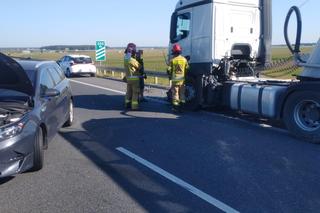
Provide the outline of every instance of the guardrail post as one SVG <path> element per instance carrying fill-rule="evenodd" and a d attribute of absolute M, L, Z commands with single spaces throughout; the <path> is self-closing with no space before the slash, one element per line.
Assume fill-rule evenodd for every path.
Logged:
<path fill-rule="evenodd" d="M 97 72 L 102 75 L 107 76 L 117 77 L 121 77 L 123 79 L 125 75 L 125 72 L 123 68 L 115 67 L 101 66 L 97 66 Z M 155 84 L 159 84 L 160 80 L 160 78 L 167 79 L 168 77 L 166 73 L 164 72 L 150 71 L 146 70 L 146 74 L 151 77 L 150 78 L 151 82 L 153 81 Z M 172 83 L 170 80 L 169 82 L 170 88 L 172 84 Z M 154 81 L 153 79 L 154 77 Z"/>

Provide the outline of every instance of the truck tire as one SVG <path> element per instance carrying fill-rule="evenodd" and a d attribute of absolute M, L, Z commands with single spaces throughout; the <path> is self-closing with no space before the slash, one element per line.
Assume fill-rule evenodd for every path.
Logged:
<path fill-rule="evenodd" d="M 285 104 L 283 116 L 284 123 L 285 123 L 288 130 L 297 137 L 303 139 L 312 143 L 320 143 L 320 93 L 308 91 L 299 91 L 301 92 L 296 92 L 290 95 L 287 100 Z"/>
<path fill-rule="evenodd" d="M 43 168 L 44 156 L 44 146 L 43 148 L 44 142 L 43 131 L 41 127 L 38 127 L 38 129 L 36 137 L 34 144 L 34 151 L 33 162 L 33 166 L 31 170 L 32 171 L 38 171 L 42 169 Z"/>
<path fill-rule="evenodd" d="M 185 109 L 193 111 L 199 110 L 201 107 L 202 91 L 203 93 L 202 82 L 202 78 L 201 76 L 197 76 L 195 77 L 188 77 L 186 83 L 186 93 L 185 91 L 186 100 Z"/>

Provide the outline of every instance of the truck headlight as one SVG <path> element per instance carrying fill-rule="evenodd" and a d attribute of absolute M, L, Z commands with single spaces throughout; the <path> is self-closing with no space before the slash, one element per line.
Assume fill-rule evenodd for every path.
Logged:
<path fill-rule="evenodd" d="M 22 131 L 25 125 L 23 122 L 18 122 L 20 123 L 17 123 L 11 126 L 5 128 L 1 128 L 0 131 L 0 141 L 2 141 L 16 136 L 20 134 Z"/>

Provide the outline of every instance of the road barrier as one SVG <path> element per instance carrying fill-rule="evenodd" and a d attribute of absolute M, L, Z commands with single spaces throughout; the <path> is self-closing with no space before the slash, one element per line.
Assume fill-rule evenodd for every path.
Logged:
<path fill-rule="evenodd" d="M 279 78 L 290 75 L 299 71 L 302 68 L 299 68 L 293 60 L 293 57 L 287 57 L 289 58 L 279 59 L 274 61 L 267 66 L 260 70 L 259 71 L 262 76 L 274 78 Z M 117 77 L 122 79 L 125 75 L 125 71 L 124 68 L 96 65 L 98 71 L 102 76 Z M 166 72 L 163 72 L 146 70 L 145 72 L 149 78 L 150 76 L 153 81 L 152 84 L 158 85 L 159 84 L 163 84 L 163 80 L 161 81 L 160 79 L 168 79 L 168 76 Z M 310 55 L 308 54 L 302 54 L 302 59 L 307 60 Z M 169 86 L 167 85 L 171 86 L 171 82 L 167 81 L 164 85 Z"/>
<path fill-rule="evenodd" d="M 113 77 L 113 78 L 117 76 L 121 78 L 121 79 L 124 78 L 125 74 L 125 72 L 124 68 L 115 67 L 111 67 L 105 66 L 96 65 L 98 73 L 102 74 L 103 75 L 107 75 Z M 154 78 L 154 84 L 158 85 L 160 81 L 159 82 L 160 77 L 162 79 L 168 79 L 168 76 L 166 72 L 153 71 L 145 70 L 145 74 L 146 73 L 148 77 L 150 77 Z M 119 75 L 116 75 L 117 74 Z"/>

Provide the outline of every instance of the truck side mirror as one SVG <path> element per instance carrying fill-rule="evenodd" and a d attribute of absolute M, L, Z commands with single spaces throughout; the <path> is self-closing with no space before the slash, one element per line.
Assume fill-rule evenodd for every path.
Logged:
<path fill-rule="evenodd" d="M 175 43 L 175 41 L 177 34 L 176 36 L 177 30 L 177 21 L 178 17 L 177 16 L 177 12 L 174 12 L 171 17 L 171 24 L 170 35 L 170 39 L 171 43 Z"/>

